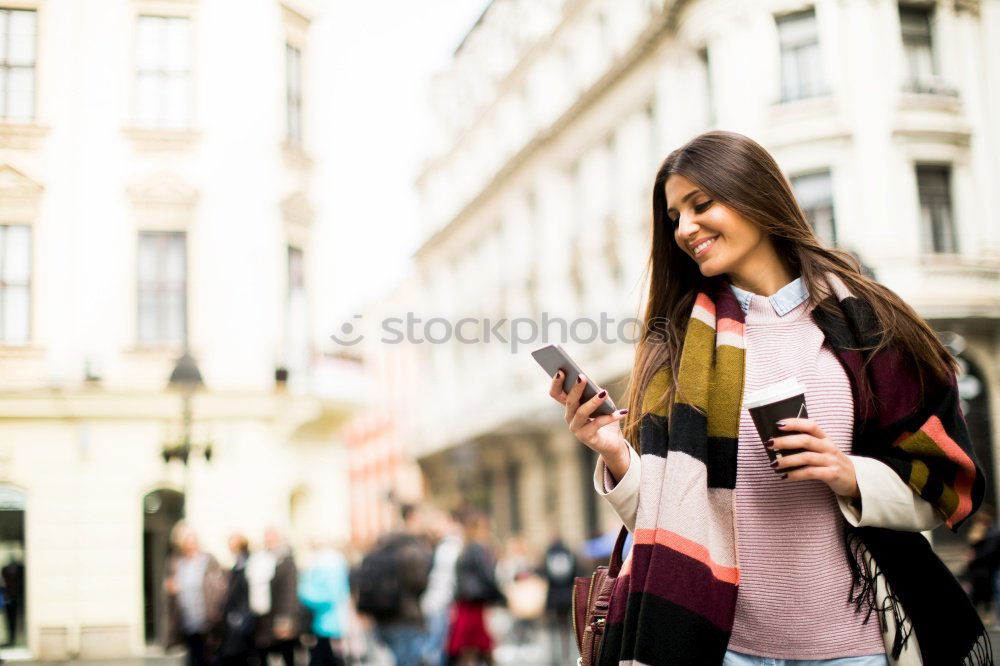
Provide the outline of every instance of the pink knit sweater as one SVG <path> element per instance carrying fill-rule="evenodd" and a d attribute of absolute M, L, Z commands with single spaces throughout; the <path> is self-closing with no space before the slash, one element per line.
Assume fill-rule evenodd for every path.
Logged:
<path fill-rule="evenodd" d="M 728 649 L 748 654 L 787 659 L 822 659 L 885 653 L 876 614 L 863 626 L 864 611 L 858 615 L 848 599 L 852 579 L 843 544 L 843 520 L 834 493 L 821 481 L 784 481 L 768 465 L 766 453 L 746 408 L 741 411 L 738 447 L 738 471 L 735 496 L 740 581 L 734 626 Z M 850 455 L 853 423 L 853 400 L 848 378 L 808 313 L 808 302 L 803 302 L 781 317 L 766 297 L 754 294 L 746 314 L 745 394 L 793 375 L 807 387 L 806 402 L 808 413 L 840 449 Z"/>

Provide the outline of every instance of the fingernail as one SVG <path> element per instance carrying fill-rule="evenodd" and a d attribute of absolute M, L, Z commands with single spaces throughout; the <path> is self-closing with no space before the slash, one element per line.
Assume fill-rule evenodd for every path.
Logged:
<path fill-rule="evenodd" d="M 560 378 L 561 374 L 561 371 L 557 371 L 555 374 L 555 378 L 557 379 Z"/>
<path fill-rule="evenodd" d="M 578 375 L 576 382 L 579 383 L 582 381 L 582 375 Z"/>
<path fill-rule="evenodd" d="M 786 421 L 785 420 L 781 420 L 777 422 L 777 426 L 780 428 L 785 427 L 786 423 Z"/>
<path fill-rule="evenodd" d="M 629 410 L 627 409 L 622 409 L 621 411 L 620 409 L 620 414 L 623 415 L 627 414 Z"/>
<path fill-rule="evenodd" d="M 788 474 L 787 473 L 783 473 L 782 475 L 781 473 L 781 479 L 786 479 L 788 478 Z"/>
<path fill-rule="evenodd" d="M 773 448 L 774 442 L 773 438 L 770 438 L 764 442 L 765 447 L 771 449 L 769 448 Z"/>
<path fill-rule="evenodd" d="M 776 459 L 768 463 L 770 467 L 775 468 L 778 464 L 780 461 L 780 459 Z"/>
<path fill-rule="evenodd" d="M 602 399 L 607 395 L 607 391 L 606 390 L 602 390 L 598 395 L 597 397 L 601 399 Z"/>

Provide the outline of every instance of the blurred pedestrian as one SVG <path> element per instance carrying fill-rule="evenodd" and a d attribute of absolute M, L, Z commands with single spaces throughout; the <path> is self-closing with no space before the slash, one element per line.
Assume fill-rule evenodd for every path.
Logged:
<path fill-rule="evenodd" d="M 274 527 L 268 527 L 264 534 L 264 548 L 253 553 L 248 560 L 246 570 L 249 586 L 251 608 L 256 614 L 255 642 L 261 666 L 266 666 L 270 654 L 278 654 L 286 666 L 294 666 L 294 651 L 298 643 L 300 606 L 297 593 L 298 573 L 292 553 L 281 532 Z"/>
<path fill-rule="evenodd" d="M 7 626 L 7 640 L 4 646 L 10 646 L 15 644 L 17 640 L 17 629 L 18 621 L 23 605 L 23 598 L 25 574 L 24 566 L 19 557 L 13 556 L 1 572 L 4 589 L 4 610 Z"/>
<path fill-rule="evenodd" d="M 488 516 L 477 508 L 467 507 L 462 512 L 465 545 L 456 562 L 456 577 L 455 600 L 452 611 L 447 648 L 448 655 L 460 666 L 472 666 L 479 663 L 492 664 L 493 639 L 486 625 L 485 610 L 488 605 L 503 602 L 504 598 L 497 583 L 495 573 L 495 558 L 490 547 L 491 535 Z"/>
<path fill-rule="evenodd" d="M 341 666 L 345 663 L 342 644 L 346 633 L 350 600 L 350 592 L 348 580 L 348 568 L 345 558 L 327 541 L 316 540 L 313 544 L 313 551 L 311 563 L 299 576 L 298 594 L 301 601 L 313 614 L 311 630 L 317 642 L 310 649 L 309 666 Z"/>
<path fill-rule="evenodd" d="M 548 586 L 546 605 L 549 615 L 552 640 L 552 664 L 567 664 L 575 658 L 570 655 L 571 614 L 573 583 L 577 567 L 576 557 L 557 533 L 544 554 L 543 569 Z"/>
<path fill-rule="evenodd" d="M 234 558 L 234 563 L 230 571 L 223 611 L 223 632 L 222 643 L 219 650 L 219 666 L 243 666 L 250 663 L 254 650 L 254 632 L 256 620 L 249 603 L 249 587 L 246 575 L 246 568 L 249 557 L 249 545 L 246 537 L 241 534 L 232 534 L 229 539 L 229 549 Z"/>
<path fill-rule="evenodd" d="M 969 545 L 967 565 L 961 577 L 971 600 L 991 627 L 997 623 L 997 603 L 1000 599 L 1000 578 L 997 573 L 1000 568 L 1000 527 L 995 523 L 992 509 L 985 505 L 971 519 L 972 524 L 965 536 Z"/>
<path fill-rule="evenodd" d="M 464 545 L 461 527 L 451 514 L 439 510 L 428 513 L 427 532 L 434 547 L 433 561 L 427 588 L 420 599 L 421 608 L 424 614 L 427 626 L 427 639 L 424 652 L 424 661 L 430 666 L 447 666 L 448 662 L 445 648 L 451 608 L 454 598 L 456 561 Z"/>
<path fill-rule="evenodd" d="M 169 559 L 164 587 L 168 600 L 168 646 L 183 644 L 187 649 L 187 665 L 192 666 L 208 666 L 214 658 L 219 639 L 222 609 L 227 587 L 226 575 L 214 556 L 201 550 L 196 534 L 183 520 L 175 526 L 172 535 L 176 553 Z"/>
<path fill-rule="evenodd" d="M 426 626 L 419 600 L 428 583 L 433 553 L 423 534 L 419 509 L 412 505 L 404 505 L 401 510 L 403 530 L 385 535 L 362 561 L 356 576 L 358 611 L 374 618 L 376 637 L 386 645 L 395 657 L 397 666 L 419 666 L 427 639 Z"/>
<path fill-rule="evenodd" d="M 514 621 L 511 633 L 515 646 L 521 646 L 530 641 L 535 624 L 544 612 L 547 595 L 547 582 L 536 573 L 536 562 L 531 556 L 523 539 L 516 535 L 507 540 L 503 556 L 498 560 L 496 569 L 497 581 L 507 600 L 508 610 Z"/>

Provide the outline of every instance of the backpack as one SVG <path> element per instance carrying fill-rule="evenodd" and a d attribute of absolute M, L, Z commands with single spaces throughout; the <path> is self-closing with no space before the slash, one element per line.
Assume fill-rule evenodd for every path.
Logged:
<path fill-rule="evenodd" d="M 569 550 L 562 546 L 558 545 L 550 548 L 545 557 L 545 573 L 551 585 L 564 586 L 572 585 L 575 575 L 576 565 L 575 558 Z"/>
<path fill-rule="evenodd" d="M 389 619 L 398 614 L 402 598 L 402 587 L 399 575 L 399 566 L 398 555 L 400 542 L 394 538 L 378 545 L 363 559 L 356 573 L 357 600 L 356 607 L 358 612 L 366 614 L 378 619 Z"/>

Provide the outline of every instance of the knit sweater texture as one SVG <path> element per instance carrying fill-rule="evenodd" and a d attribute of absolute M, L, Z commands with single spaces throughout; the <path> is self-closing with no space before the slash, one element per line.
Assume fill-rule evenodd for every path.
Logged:
<path fill-rule="evenodd" d="M 842 544 L 844 525 L 835 494 L 823 481 L 792 481 L 783 478 L 769 467 L 766 452 L 747 409 L 741 407 L 735 504 L 738 557 L 741 574 L 733 630 L 728 649 L 747 654 L 786 659 L 824 659 L 885 653 L 878 622 L 872 617 L 867 624 L 848 599 L 851 586 L 851 573 Z M 803 301 L 786 312 L 763 295 L 750 294 L 745 313 L 746 365 L 744 396 L 755 390 L 793 376 L 806 386 L 807 413 L 844 454 L 852 453 L 853 401 L 849 380 L 809 313 L 808 301 Z"/>

